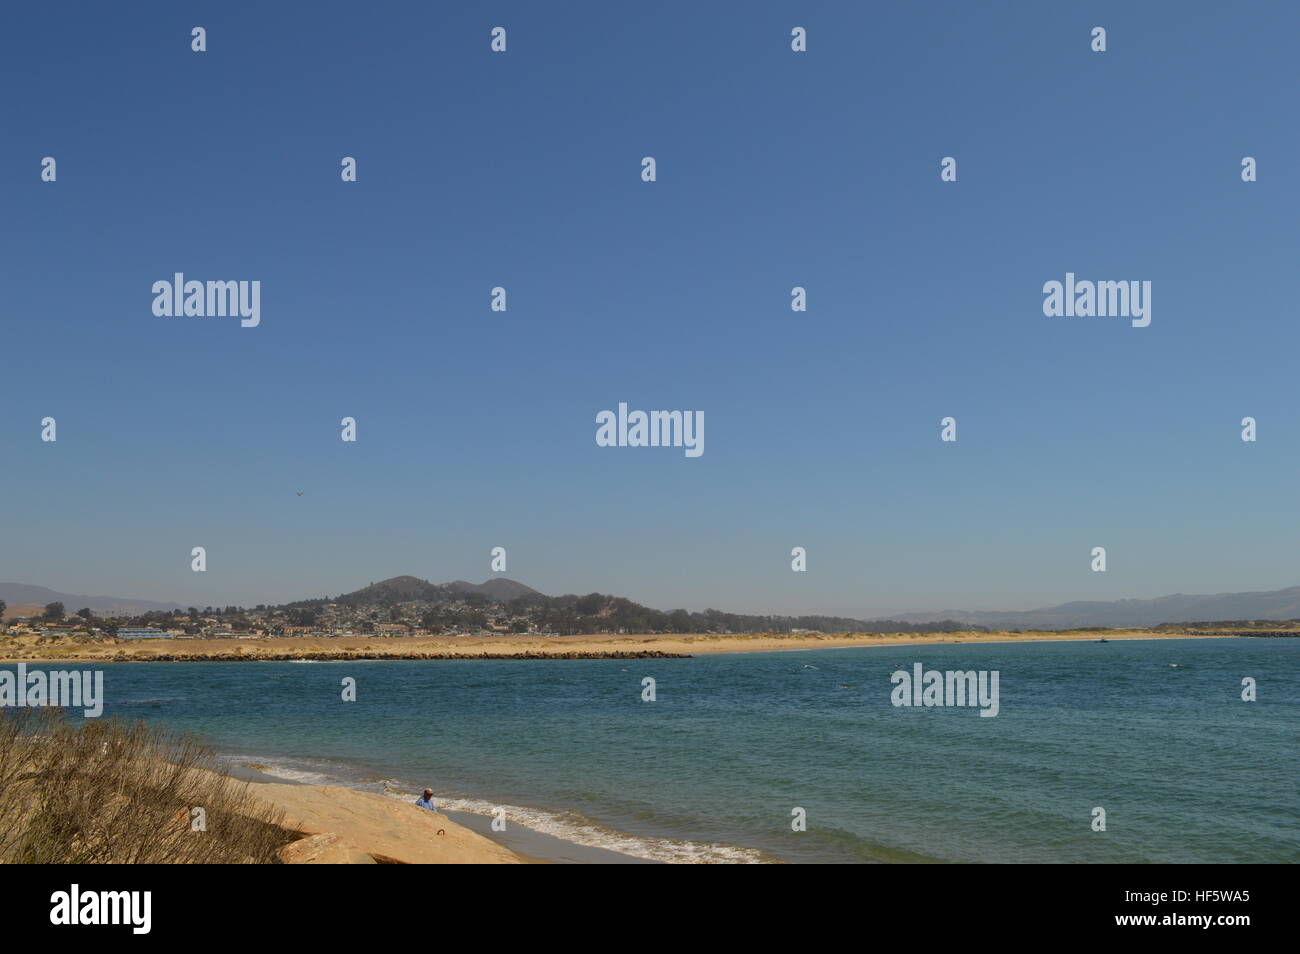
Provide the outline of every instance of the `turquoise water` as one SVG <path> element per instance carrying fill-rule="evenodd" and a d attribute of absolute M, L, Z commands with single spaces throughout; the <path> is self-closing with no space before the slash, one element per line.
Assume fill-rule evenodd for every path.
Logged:
<path fill-rule="evenodd" d="M 141 717 L 195 732 L 233 758 L 303 781 L 345 783 L 405 796 L 428 784 L 443 806 L 485 812 L 500 804 L 516 822 L 581 842 L 663 860 L 830 862 L 925 860 L 965 862 L 1294 862 L 1300 859 L 1296 763 L 1300 708 L 1300 642 L 1292 638 L 889 647 L 647 660 L 457 661 L 112 664 L 105 667 L 106 715 Z M 975 708 L 894 708 L 889 675 L 916 662 L 935 670 L 999 670 L 1000 714 L 982 719 Z M 1243 676 L 1257 679 L 1259 702 L 1239 701 Z M 643 676 L 657 679 L 657 702 L 641 701 Z M 342 678 L 357 679 L 357 702 L 340 700 Z M 1096 805 L 1107 810 L 1107 832 L 1089 828 Z M 791 831 L 793 807 L 807 810 L 807 831 Z"/>

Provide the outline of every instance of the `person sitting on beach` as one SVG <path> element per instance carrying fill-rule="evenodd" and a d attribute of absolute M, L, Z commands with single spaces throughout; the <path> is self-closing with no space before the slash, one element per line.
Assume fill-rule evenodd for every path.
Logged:
<path fill-rule="evenodd" d="M 423 790 L 423 794 L 421 798 L 417 799 L 416 806 L 434 811 L 438 811 L 433 801 L 433 793 L 431 789 L 427 788 Z"/>

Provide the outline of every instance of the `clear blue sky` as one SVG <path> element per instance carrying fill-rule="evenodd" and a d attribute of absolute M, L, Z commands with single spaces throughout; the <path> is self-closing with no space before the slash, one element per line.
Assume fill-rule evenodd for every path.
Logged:
<path fill-rule="evenodd" d="M 1297 7 L 1288 4 L 1084 3 L 527 3 L 482 4 L 11 4 L 0 23 L 0 211 L 0 322 L 0 580 L 198 605 L 270 602 L 337 593 L 396 574 L 484 580 L 491 546 L 508 548 L 508 575 L 549 593 L 613 591 L 660 608 L 876 613 L 947 608 L 1025 608 L 1059 602 L 1296 585 L 1300 406 L 1297 396 Z M 704 410 L 706 454 L 595 446 L 595 414 L 623 401 L 635 408 Z M 1085 278 L 1153 281 L 1153 323 L 1044 317 L 1042 285 L 1070 270 Z M 262 324 L 153 316 L 151 285 L 180 271 L 189 278 L 261 280 Z M 940 443 L 939 419 L 957 417 L 959 442 Z M 1108 547 L 1108 573 L 1089 571 L 1091 547 Z M 508 288 L 509 312 L 488 310 L 492 286 Z M 488 51 L 493 26 L 508 28 L 508 53 Z M 791 286 L 808 288 L 808 313 L 790 311 Z M 359 182 L 340 182 L 341 157 L 357 157 Z M 358 443 L 338 439 L 343 415 L 358 418 Z M 809 29 L 809 52 L 789 51 L 794 25 Z M 941 157 L 958 158 L 958 182 L 939 181 Z M 194 545 L 208 548 L 208 573 L 188 569 Z M 789 570 L 794 545 L 808 548 L 808 573 Z M 208 29 L 208 52 L 190 52 L 192 26 Z M 39 421 L 57 418 L 58 443 L 41 443 Z M 640 181 L 644 155 L 657 157 L 659 182 Z M 1258 443 L 1240 441 L 1245 415 L 1259 419 Z M 1108 52 L 1088 49 L 1095 25 L 1108 28 Z M 1259 160 L 1259 182 L 1240 181 L 1245 155 Z M 58 182 L 39 181 L 45 155 L 58 159 Z"/>

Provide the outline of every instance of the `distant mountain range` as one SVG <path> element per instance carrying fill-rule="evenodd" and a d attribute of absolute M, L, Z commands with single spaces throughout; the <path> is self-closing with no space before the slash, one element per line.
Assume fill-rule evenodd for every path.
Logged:
<path fill-rule="evenodd" d="M 898 618 L 911 622 L 950 619 L 996 629 L 1065 629 L 1091 627 L 1124 628 L 1153 626 L 1163 623 L 1241 620 L 1283 620 L 1300 619 L 1300 585 L 1279 590 L 1205 595 L 1176 594 L 1147 600 L 1079 601 L 1034 610 L 978 612 L 957 610 L 904 614 Z"/>
<path fill-rule="evenodd" d="M 1096 627 L 1121 628 L 1154 626 L 1163 623 L 1239 620 L 1279 620 L 1300 619 L 1300 585 L 1279 590 L 1207 595 L 1176 594 L 1148 600 L 1080 601 L 1025 611 L 976 611 L 954 610 L 901 614 L 888 621 L 831 617 L 801 617 L 797 619 L 868 631 L 886 629 L 890 623 L 905 623 L 916 629 L 920 624 L 944 622 L 949 630 L 954 622 L 989 629 L 1066 629 Z M 498 604 L 528 596 L 540 602 L 573 602 L 579 597 L 548 598 L 527 585 L 506 578 L 492 578 L 478 585 L 461 580 L 437 584 L 411 576 L 397 576 L 337 597 L 337 602 L 347 605 L 395 604 L 412 601 L 445 603 L 472 593 Z M 7 602 L 11 616 L 17 607 L 42 607 L 51 602 L 62 602 L 69 614 L 85 606 L 101 614 L 134 614 L 183 608 L 181 604 L 113 597 L 69 594 L 36 585 L 0 583 L 0 600 Z M 641 609 L 636 604 L 613 597 L 604 598 Z M 753 617 L 756 624 L 759 620 L 794 619 L 787 617 Z"/>
<path fill-rule="evenodd" d="M 7 605 L 6 615 L 15 615 L 14 611 L 20 607 L 38 607 L 42 609 L 51 602 L 63 602 L 66 612 L 70 614 L 87 607 L 101 614 L 136 614 L 151 611 L 163 611 L 179 608 L 179 604 L 104 596 L 88 596 L 64 593 L 41 586 L 11 583 L 0 583 L 0 597 Z"/>

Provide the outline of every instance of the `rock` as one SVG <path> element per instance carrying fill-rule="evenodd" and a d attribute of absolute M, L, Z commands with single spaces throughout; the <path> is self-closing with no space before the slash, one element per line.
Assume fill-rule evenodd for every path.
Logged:
<path fill-rule="evenodd" d="M 355 845 L 332 831 L 309 836 L 284 846 L 279 852 L 280 860 L 286 864 L 377 864 L 375 860 Z"/>

